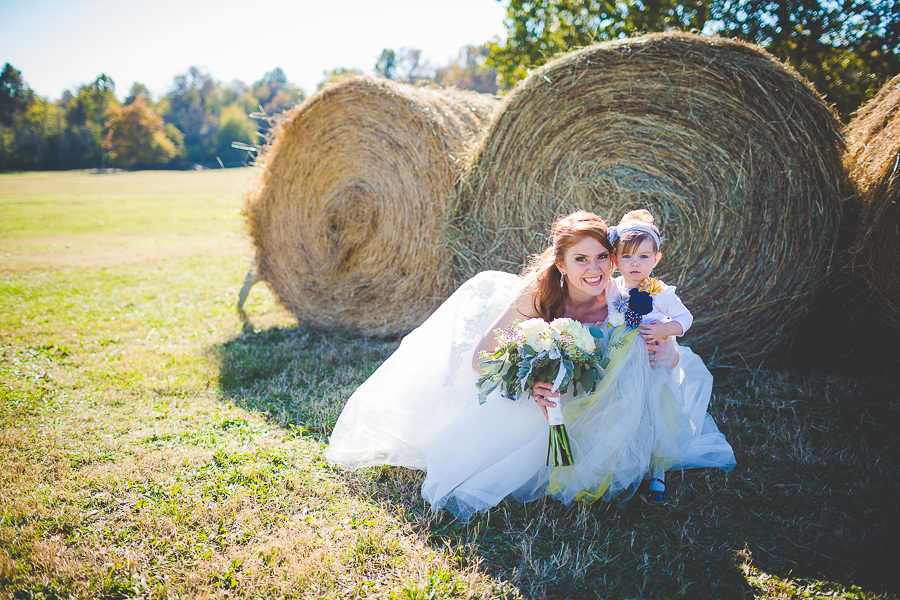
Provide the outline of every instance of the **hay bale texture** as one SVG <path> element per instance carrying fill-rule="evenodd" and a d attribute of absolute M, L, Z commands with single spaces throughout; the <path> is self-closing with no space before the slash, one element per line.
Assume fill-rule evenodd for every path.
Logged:
<path fill-rule="evenodd" d="M 853 273 L 865 280 L 880 299 L 880 317 L 900 328 L 900 261 L 897 257 L 897 248 L 900 243 L 900 74 L 886 84 L 875 97 L 860 109 L 848 127 L 846 163 L 852 181 L 858 190 L 861 206 L 857 238 L 850 256 L 850 266 Z"/>
<path fill-rule="evenodd" d="M 487 268 L 515 271 L 526 257 L 547 245 L 546 228 L 556 217 L 577 208 L 592 209 L 614 225 L 628 209 L 648 208 L 662 228 L 664 257 L 654 274 L 675 286 L 697 320 L 684 342 L 708 355 L 715 350 L 756 362 L 796 325 L 824 277 L 833 252 L 840 221 L 840 202 L 851 193 L 842 164 L 844 146 L 838 117 L 798 74 L 758 47 L 725 39 L 685 34 L 654 34 L 591 46 L 559 58 L 532 72 L 506 99 L 480 145 L 473 152 L 452 216 L 455 231 L 453 246 L 458 280 Z"/>
<path fill-rule="evenodd" d="M 381 79 L 358 76 L 328 86 L 286 114 L 259 161 L 262 166 L 245 210 L 256 249 L 257 279 L 267 281 L 281 302 L 306 326 L 383 336 L 405 332 L 417 326 L 452 290 L 450 260 L 438 241 L 458 178 L 463 150 L 483 130 L 496 102 L 493 97 L 454 90 L 432 90 Z"/>

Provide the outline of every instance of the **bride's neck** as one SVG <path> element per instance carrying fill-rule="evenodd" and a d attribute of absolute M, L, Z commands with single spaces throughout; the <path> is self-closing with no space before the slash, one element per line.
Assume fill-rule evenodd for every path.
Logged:
<path fill-rule="evenodd" d="M 566 316 L 582 322 L 593 322 L 602 320 L 605 316 L 607 306 L 606 303 L 605 295 L 599 296 L 590 296 L 581 300 L 575 299 L 570 296 L 566 298 Z"/>

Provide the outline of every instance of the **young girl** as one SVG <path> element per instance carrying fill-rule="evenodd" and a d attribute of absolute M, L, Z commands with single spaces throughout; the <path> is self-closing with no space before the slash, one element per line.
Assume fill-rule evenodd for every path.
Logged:
<path fill-rule="evenodd" d="M 611 280 L 609 321 L 611 325 L 620 327 L 624 324 L 637 328 L 643 341 L 657 344 L 668 337 L 685 335 L 694 318 L 675 293 L 675 287 L 667 285 L 651 276 L 652 271 L 662 257 L 660 250 L 660 233 L 650 212 L 646 210 L 637 210 L 626 213 L 619 224 L 609 230 L 609 237 L 614 249 L 614 261 L 621 275 Z M 650 500 L 665 501 L 664 471 L 675 464 L 673 456 L 667 456 L 665 448 L 655 447 L 650 459 Z"/>

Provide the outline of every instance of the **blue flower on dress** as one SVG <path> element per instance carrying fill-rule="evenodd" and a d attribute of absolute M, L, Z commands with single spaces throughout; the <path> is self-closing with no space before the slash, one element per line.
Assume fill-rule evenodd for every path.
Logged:
<path fill-rule="evenodd" d="M 641 316 L 648 314 L 652 311 L 652 297 L 648 292 L 641 291 L 637 288 L 632 288 L 629 292 L 628 308 Z"/>

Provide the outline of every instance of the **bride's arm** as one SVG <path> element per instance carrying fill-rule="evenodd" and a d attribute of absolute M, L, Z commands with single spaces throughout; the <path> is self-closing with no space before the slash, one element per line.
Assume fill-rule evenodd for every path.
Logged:
<path fill-rule="evenodd" d="M 472 367 L 481 374 L 478 364 L 481 362 L 480 351 L 493 352 L 497 347 L 497 341 L 494 334 L 496 329 L 505 329 L 510 327 L 518 320 L 523 321 L 538 316 L 534 308 L 534 294 L 532 286 L 527 286 L 516 295 L 510 305 L 494 322 L 484 334 L 475 350 L 472 360 Z"/>

